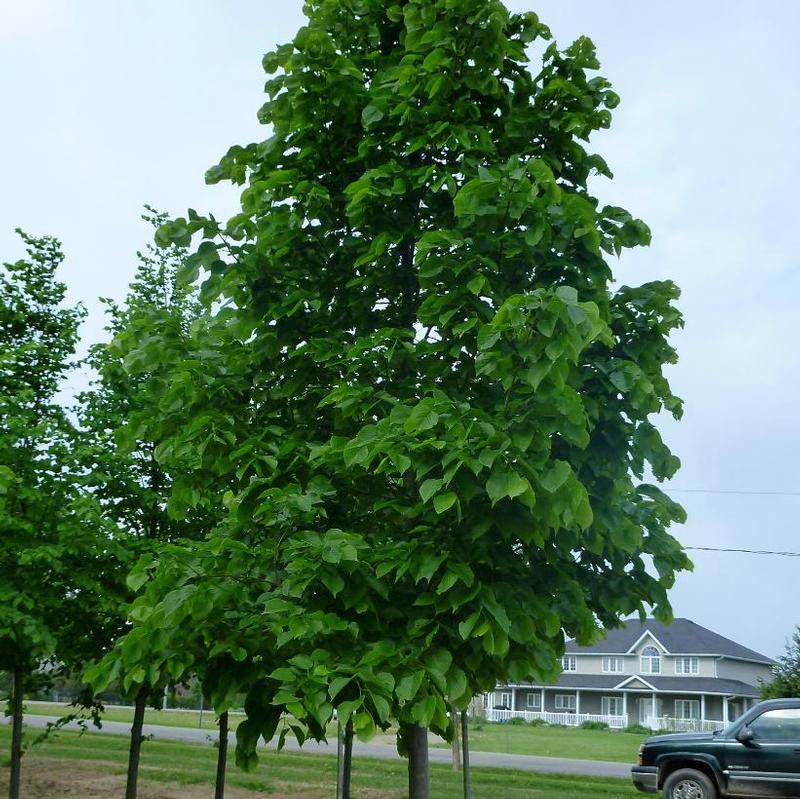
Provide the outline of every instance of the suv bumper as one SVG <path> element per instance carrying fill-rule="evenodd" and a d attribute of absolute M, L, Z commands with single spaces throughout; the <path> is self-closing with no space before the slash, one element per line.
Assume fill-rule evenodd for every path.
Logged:
<path fill-rule="evenodd" d="M 635 787 L 640 791 L 646 793 L 657 793 L 658 789 L 658 768 L 655 766 L 634 766 L 631 770 L 631 776 Z"/>

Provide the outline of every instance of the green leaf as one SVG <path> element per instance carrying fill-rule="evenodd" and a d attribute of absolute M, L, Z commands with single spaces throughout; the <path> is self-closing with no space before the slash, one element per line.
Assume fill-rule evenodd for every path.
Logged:
<path fill-rule="evenodd" d="M 404 703 L 414 698 L 419 690 L 425 677 L 424 671 L 418 671 L 400 678 L 395 691 L 398 700 Z"/>
<path fill-rule="evenodd" d="M 434 500 L 434 508 L 438 514 L 443 514 L 457 502 L 457 495 L 453 492 L 448 492 L 444 494 L 437 495 Z"/>
<path fill-rule="evenodd" d="M 572 469 L 568 462 L 556 460 L 548 470 L 540 476 L 539 481 L 540 485 L 547 491 L 552 493 L 558 490 L 567 480 L 572 474 Z"/>
<path fill-rule="evenodd" d="M 383 111 L 378 108 L 377 106 L 370 104 L 363 109 L 362 114 L 362 122 L 365 128 L 368 128 L 376 122 L 382 119 L 384 115 Z"/>
<path fill-rule="evenodd" d="M 487 284 L 486 278 L 482 275 L 478 275 L 472 279 L 467 283 L 467 287 L 470 292 L 479 297 Z"/>
<path fill-rule="evenodd" d="M 507 497 L 512 498 L 519 496 L 527 491 L 531 488 L 529 481 L 519 475 L 515 472 L 507 470 L 501 467 L 495 467 L 489 479 L 486 484 L 486 489 L 493 506 L 499 501 Z"/>
<path fill-rule="evenodd" d="M 429 398 L 425 398 L 413 407 L 410 413 L 404 423 L 403 428 L 406 433 L 422 432 L 430 429 L 436 426 L 439 420 L 439 415 L 433 409 L 433 402 Z"/>
<path fill-rule="evenodd" d="M 419 491 L 423 502 L 427 502 L 434 494 L 440 490 L 443 485 L 443 480 L 432 478 L 424 481 L 421 485 Z"/>
<path fill-rule="evenodd" d="M 422 67 L 425 70 L 437 70 L 441 67 L 450 64 L 451 58 L 447 51 L 442 48 L 437 48 L 427 55 L 423 62 Z"/>

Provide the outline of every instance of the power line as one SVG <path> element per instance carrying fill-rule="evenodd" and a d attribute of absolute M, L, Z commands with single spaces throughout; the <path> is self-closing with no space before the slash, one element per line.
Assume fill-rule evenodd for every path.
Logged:
<path fill-rule="evenodd" d="M 767 496 L 789 496 L 800 497 L 800 491 L 761 491 L 739 490 L 694 489 L 683 489 L 663 488 L 662 490 L 667 493 L 691 493 L 714 494 L 746 495 Z"/>
<path fill-rule="evenodd" d="M 773 551 L 767 550 L 754 550 L 734 548 L 722 548 L 698 546 L 685 546 L 684 549 L 689 550 L 693 550 L 715 552 L 740 553 L 747 554 L 792 557 L 800 557 L 800 552 Z"/>

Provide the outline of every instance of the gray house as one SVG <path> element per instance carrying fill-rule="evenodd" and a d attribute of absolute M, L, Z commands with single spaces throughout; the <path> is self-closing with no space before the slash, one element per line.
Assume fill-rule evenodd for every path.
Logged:
<path fill-rule="evenodd" d="M 488 720 L 504 720 L 516 716 L 529 719 L 542 718 L 553 723 L 578 724 L 587 720 L 603 721 L 616 728 L 638 723 L 653 729 L 714 729 L 733 719 L 759 700 L 759 682 L 771 679 L 774 660 L 686 619 L 677 619 L 668 627 L 653 619 L 641 622 L 637 619 L 625 622 L 623 627 L 609 631 L 603 640 L 593 645 L 582 647 L 571 641 L 567 643 L 560 677 L 553 685 L 521 684 L 500 686 L 484 700 Z"/>

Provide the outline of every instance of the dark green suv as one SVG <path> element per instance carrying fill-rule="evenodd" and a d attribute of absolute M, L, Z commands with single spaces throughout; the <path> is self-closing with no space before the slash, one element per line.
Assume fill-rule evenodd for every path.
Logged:
<path fill-rule="evenodd" d="M 639 765 L 632 768 L 633 783 L 641 792 L 656 793 L 662 789 L 665 799 L 713 799 L 730 796 L 755 797 L 800 797 L 800 699 L 780 699 L 761 702 L 726 728 L 709 733 L 685 733 L 657 736 L 646 739 L 639 752 Z"/>

